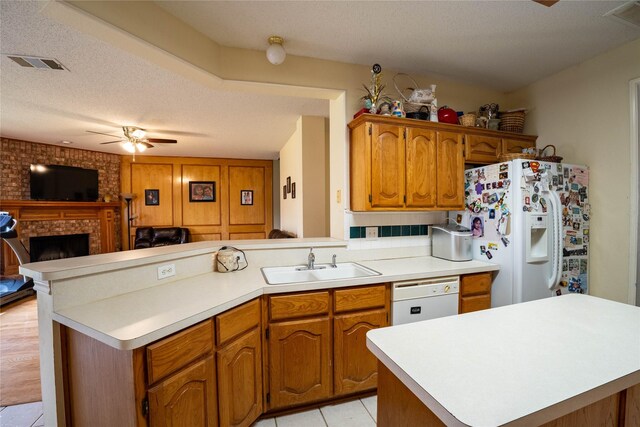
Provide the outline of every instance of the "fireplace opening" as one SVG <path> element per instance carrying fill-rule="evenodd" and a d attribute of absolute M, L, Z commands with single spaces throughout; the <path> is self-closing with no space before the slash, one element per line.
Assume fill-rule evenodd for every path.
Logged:
<path fill-rule="evenodd" d="M 76 257 L 89 255 L 89 233 L 84 234 L 62 235 L 50 236 L 32 237 L 29 239 L 30 253 L 30 258 L 31 262 L 36 262 Z"/>

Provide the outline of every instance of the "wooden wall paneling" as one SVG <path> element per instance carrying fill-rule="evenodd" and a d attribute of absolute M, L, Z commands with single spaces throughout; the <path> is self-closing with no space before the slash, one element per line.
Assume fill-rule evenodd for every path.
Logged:
<path fill-rule="evenodd" d="M 182 225 L 186 227 L 202 225 L 206 226 L 221 225 L 221 195 L 221 177 L 220 166 L 203 165 L 182 165 L 182 171 L 181 180 L 182 189 L 181 193 L 182 199 Z M 215 181 L 215 202 L 190 202 L 189 193 L 189 181 Z"/>
<path fill-rule="evenodd" d="M 208 241 L 215 240 L 222 240 L 221 233 L 208 233 L 191 231 L 193 230 L 190 228 L 191 233 L 190 234 L 190 242 Z"/>
<path fill-rule="evenodd" d="M 150 164 L 136 163 L 131 165 L 131 188 L 133 193 L 138 197 L 132 201 L 133 213 L 139 216 L 132 222 L 132 226 L 174 226 L 173 205 L 173 164 L 162 163 L 154 164 Z M 159 189 L 159 205 L 155 206 L 145 205 L 145 189 Z"/>
<path fill-rule="evenodd" d="M 136 157 L 136 163 L 132 163 L 130 156 L 123 156 L 121 168 L 121 192 L 135 192 L 139 199 L 134 200 L 132 214 L 139 214 L 137 202 L 144 206 L 143 193 L 137 194 L 134 184 L 133 169 L 143 166 L 163 165 L 172 167 L 173 204 L 164 205 L 166 198 L 161 190 L 160 201 L 163 210 L 168 210 L 173 222 L 167 224 L 153 223 L 155 224 L 143 223 L 139 220 L 132 223 L 130 241 L 134 239 L 136 226 L 140 225 L 188 227 L 190 231 L 190 241 L 219 240 L 226 240 L 230 238 L 230 233 L 234 233 L 235 238 L 265 238 L 272 227 L 272 162 L 267 160 L 171 157 L 143 156 Z M 244 185 L 233 189 L 239 210 L 240 189 L 249 189 L 254 191 L 254 206 L 243 206 L 243 212 L 251 211 L 251 215 L 260 218 L 258 222 L 247 222 L 246 218 L 234 219 L 234 224 L 230 225 L 230 207 L 229 168 L 248 168 L 252 171 L 262 170 L 260 185 L 256 186 L 254 181 L 248 179 L 254 188 Z M 215 169 L 219 172 L 216 182 L 216 203 L 188 203 L 188 181 L 191 176 L 202 176 L 202 180 L 209 180 L 210 172 Z M 218 205 L 219 219 L 210 221 L 197 212 L 198 209 L 207 209 L 214 204 Z M 127 224 L 125 211 L 126 204 L 122 202 L 122 235 L 126 236 Z M 197 209 L 190 211 L 187 207 Z M 122 248 L 127 249 L 127 243 Z M 191 175 L 196 170 L 197 174 Z"/>
<path fill-rule="evenodd" d="M 265 205 L 265 168 L 258 166 L 229 166 L 229 179 L 228 183 L 229 189 L 229 225 L 266 224 Z M 253 191 L 253 205 L 241 205 L 241 190 L 248 190 Z"/>
<path fill-rule="evenodd" d="M 229 240 L 243 240 L 260 239 L 264 239 L 267 237 L 265 232 L 231 232 L 233 233 L 229 233 Z"/>

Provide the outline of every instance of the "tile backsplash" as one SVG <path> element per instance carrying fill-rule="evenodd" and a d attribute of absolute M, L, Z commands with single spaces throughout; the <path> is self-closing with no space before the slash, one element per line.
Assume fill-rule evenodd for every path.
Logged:
<path fill-rule="evenodd" d="M 391 225 L 377 226 L 378 234 L 377 232 L 378 238 L 391 237 L 424 236 L 428 236 L 428 224 L 420 224 L 418 225 Z M 367 228 L 371 228 L 373 226 L 351 226 L 349 235 L 350 239 L 366 238 L 366 232 Z"/>

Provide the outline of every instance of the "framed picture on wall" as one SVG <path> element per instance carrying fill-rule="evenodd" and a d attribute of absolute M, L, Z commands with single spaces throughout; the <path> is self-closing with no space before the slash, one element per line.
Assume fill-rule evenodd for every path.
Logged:
<path fill-rule="evenodd" d="M 287 186 L 285 185 L 283 185 L 283 199 L 287 199 Z"/>
<path fill-rule="evenodd" d="M 158 206 L 159 204 L 159 189 L 146 189 L 144 190 L 145 194 L 145 205 L 148 206 Z"/>
<path fill-rule="evenodd" d="M 292 199 L 295 199 L 296 197 L 296 184 L 294 181 L 291 185 L 291 195 Z"/>
<path fill-rule="evenodd" d="M 290 176 L 286 178 L 286 191 L 287 193 L 291 193 L 291 178 Z"/>
<path fill-rule="evenodd" d="M 240 201 L 241 201 L 241 205 L 253 205 L 253 190 L 241 190 Z"/>
<path fill-rule="evenodd" d="M 215 181 L 189 181 L 189 202 L 216 202 L 216 185 Z"/>

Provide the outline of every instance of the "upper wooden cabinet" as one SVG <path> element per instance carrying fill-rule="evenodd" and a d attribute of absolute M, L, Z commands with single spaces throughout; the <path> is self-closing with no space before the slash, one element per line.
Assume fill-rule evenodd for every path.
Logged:
<path fill-rule="evenodd" d="M 502 138 L 483 135 L 465 135 L 465 158 L 467 161 L 471 161 L 493 163 L 497 162 L 498 157 L 501 153 L 502 147 Z"/>
<path fill-rule="evenodd" d="M 432 210 L 456 208 L 463 208 L 463 178 L 464 164 L 462 148 L 462 138 L 445 130 L 432 129 L 415 120 L 397 119 L 381 116 L 363 115 L 349 124 L 351 130 L 350 153 L 351 210 L 358 211 L 404 210 Z"/>
<path fill-rule="evenodd" d="M 462 143 L 463 139 L 462 135 L 452 132 L 438 132 L 437 145 L 437 206 L 441 208 L 453 209 L 464 207 L 464 162 L 462 152 Z"/>
<path fill-rule="evenodd" d="M 502 138 L 502 153 L 521 153 L 523 149 L 536 147 L 536 142 L 535 137 L 527 137 L 527 139 Z"/>
<path fill-rule="evenodd" d="M 405 156 L 404 128 L 398 126 L 372 123 L 370 128 L 371 136 L 370 144 L 371 150 L 371 183 L 371 206 L 385 208 L 401 208 L 404 204 Z"/>
<path fill-rule="evenodd" d="M 363 114 L 349 123 L 350 133 L 350 175 L 351 211 L 439 210 L 462 209 L 464 201 L 463 178 L 465 163 L 476 164 L 487 164 L 496 163 L 500 154 L 521 152 L 525 148 L 535 147 L 537 137 L 526 135 L 410 119 L 399 119 L 394 117 Z"/>

